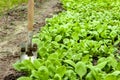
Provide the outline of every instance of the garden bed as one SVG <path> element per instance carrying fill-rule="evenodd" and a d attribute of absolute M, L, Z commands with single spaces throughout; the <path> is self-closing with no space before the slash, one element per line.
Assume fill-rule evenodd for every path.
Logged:
<path fill-rule="evenodd" d="M 22 5 L 12 9 L 7 12 L 6 11 L 4 16 L 0 18 L 0 80 L 4 80 L 4 77 L 6 77 L 6 79 L 5 80 L 16 80 L 13 78 L 14 79 L 10 79 L 10 76 L 17 76 L 22 74 L 18 72 L 17 73 L 19 75 L 16 75 L 16 72 L 13 68 L 12 66 L 18 59 L 19 61 L 20 51 L 20 45 L 22 42 L 26 42 L 27 32 L 26 28 L 27 24 L 27 8 L 26 4 L 22 4 Z M 45 0 L 41 3 L 40 1 L 35 7 L 35 14 L 34 18 L 35 16 L 34 30 L 34 34 L 38 32 L 41 26 L 45 25 L 45 19 L 51 17 L 52 17 L 53 14 L 56 14 L 62 10 L 59 0 Z"/>
<path fill-rule="evenodd" d="M 19 71 L 27 71 L 29 75 L 25 76 L 23 76 L 18 80 L 26 80 L 24 79 L 31 80 L 119 80 L 120 78 L 120 56 L 119 52 L 120 36 L 120 19 L 119 10 L 120 2 L 117 0 L 111 0 L 113 1 L 105 0 L 61 0 L 62 3 L 65 10 L 58 14 L 59 15 L 54 15 L 52 18 L 46 19 L 46 24 L 45 26 L 41 28 L 40 32 L 34 36 L 33 41 L 34 42 L 38 45 L 38 57 L 37 59 L 33 61 L 29 60 L 25 60 L 21 62 L 18 62 L 14 64 L 14 68 Z"/>
<path fill-rule="evenodd" d="M 14 78 L 19 77 L 19 79 L 17 80 L 119 80 L 120 78 L 120 45 L 120 14 L 119 16 L 120 7 L 119 9 L 120 4 L 119 0 L 110 0 L 112 1 L 106 0 L 61 0 L 62 5 L 64 9 L 63 11 L 56 15 L 55 15 L 48 13 L 48 11 L 51 10 L 54 12 L 54 10 L 58 12 L 62 10 L 62 8 L 58 4 L 52 2 L 52 0 L 49 2 L 48 0 L 48 3 L 51 3 L 46 11 L 43 10 L 42 19 L 44 19 L 42 23 L 40 23 L 41 19 L 38 15 L 40 14 L 38 9 L 36 8 L 35 15 L 34 35 L 35 34 L 32 40 L 32 41 L 38 45 L 38 57 L 34 61 L 28 60 L 24 60 L 20 62 L 12 63 L 17 71 L 17 73 L 12 67 L 11 69 L 14 73 L 10 74 L 4 78 L 8 79 L 12 76 Z M 12 46 L 13 49 L 11 53 L 13 53 L 14 57 L 14 58 L 18 57 L 20 52 Z M 26 42 L 26 39 L 23 40 L 21 39 L 26 38 L 26 30 L 23 37 L 23 33 L 19 38 L 22 42 Z M 11 40 L 10 43 L 14 42 L 14 44 L 15 44 L 19 43 Z M 55 6 L 52 5 L 52 8 L 50 8 L 51 4 L 57 4 Z M 51 17 L 51 14 L 54 17 L 45 19 L 47 17 Z M 45 6 L 45 3 L 48 5 L 47 0 L 43 5 Z M 26 24 L 21 23 L 25 28 Z M 44 26 L 39 29 L 37 26 Z M 13 33 L 19 34 L 21 33 L 15 32 L 10 32 Z M 26 29 L 22 28 L 22 29 L 18 28 L 22 31 Z M 3 34 L 9 35 L 9 33 L 4 33 L 3 31 Z M 36 7 L 41 7 L 42 6 L 37 5 Z M 5 37 L 7 40 L 11 39 L 10 37 L 9 39 Z M 25 10 L 21 10 L 25 12 L 27 11 Z M 10 24 L 14 25 L 14 22 Z M 46 14 L 50 14 L 49 16 Z M 19 42 L 20 46 L 21 42 Z M 4 27 L 7 28 L 9 27 Z M 16 50 L 18 51 L 13 51 Z M 21 73 L 22 70 L 22 75 Z M 56 8 L 57 5 L 57 9 Z"/>

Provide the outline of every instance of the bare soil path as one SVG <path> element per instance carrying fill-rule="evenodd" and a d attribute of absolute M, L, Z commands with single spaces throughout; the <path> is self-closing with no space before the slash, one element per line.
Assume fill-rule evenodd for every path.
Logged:
<path fill-rule="evenodd" d="M 13 68 L 12 69 L 12 64 L 16 62 L 19 58 L 20 52 L 20 45 L 22 42 L 26 42 L 27 34 L 27 28 L 26 30 L 27 24 L 27 5 L 25 4 L 21 5 L 23 6 L 19 6 L 14 9 L 11 10 L 7 12 L 6 13 L 0 20 L 0 80 L 4 80 L 4 78 L 5 76 L 14 72 L 15 72 Z M 41 27 L 45 25 L 45 19 L 51 17 L 52 17 L 53 14 L 57 14 L 58 12 L 62 11 L 61 4 L 60 6 L 60 1 L 58 0 L 45 0 L 41 2 L 36 2 L 35 10 L 34 23 L 34 34 L 38 32 L 40 28 Z M 12 79 L 7 79 L 10 80 L 14 80 Z"/>

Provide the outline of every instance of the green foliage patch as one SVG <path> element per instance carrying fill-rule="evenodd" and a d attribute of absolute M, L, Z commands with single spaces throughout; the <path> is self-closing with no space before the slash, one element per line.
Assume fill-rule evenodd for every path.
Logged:
<path fill-rule="evenodd" d="M 0 0 L 0 13 L 4 11 L 8 10 L 18 5 L 19 4 L 29 1 L 27 0 Z"/>
<path fill-rule="evenodd" d="M 119 0 L 66 0 L 60 0 L 63 4 L 63 6 L 66 11 L 63 11 L 63 12 L 53 16 L 53 18 L 47 19 L 46 20 L 47 24 L 41 29 L 40 33 L 39 33 L 33 38 L 33 42 L 37 42 L 39 48 L 38 51 L 38 59 L 37 59 L 32 62 L 29 60 L 24 60 L 23 62 L 14 64 L 15 69 L 19 70 L 20 71 L 26 71 L 29 73 L 27 77 L 22 77 L 17 80 L 72 80 L 119 80 L 120 78 L 120 56 L 119 52 L 120 36 L 120 17 L 119 13 L 120 9 L 120 4 Z"/>

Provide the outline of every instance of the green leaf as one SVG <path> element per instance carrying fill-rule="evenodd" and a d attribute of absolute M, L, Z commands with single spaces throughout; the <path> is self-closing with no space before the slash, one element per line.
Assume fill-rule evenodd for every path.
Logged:
<path fill-rule="evenodd" d="M 80 54 L 76 54 L 72 56 L 72 59 L 78 61 L 76 60 L 81 60 L 82 56 L 82 53 L 78 53 Z"/>
<path fill-rule="evenodd" d="M 18 70 L 19 71 L 23 70 L 27 70 L 27 69 L 22 63 L 18 62 L 14 63 L 16 64 L 13 64 L 14 69 Z"/>
<path fill-rule="evenodd" d="M 60 75 L 62 77 L 63 77 L 66 71 L 66 67 L 65 66 L 61 66 L 57 68 L 56 73 Z"/>
<path fill-rule="evenodd" d="M 52 64 L 51 63 L 48 67 L 49 72 L 49 76 L 52 77 L 55 75 L 56 67 Z"/>
<path fill-rule="evenodd" d="M 41 75 L 42 77 L 41 73 L 35 70 L 32 70 L 32 73 L 30 77 L 32 78 L 33 77 L 36 79 L 40 79 Z"/>
<path fill-rule="evenodd" d="M 113 71 L 115 72 L 111 73 L 111 75 L 115 75 L 116 76 L 120 75 L 120 71 Z"/>
<path fill-rule="evenodd" d="M 59 59 L 52 59 L 51 61 L 54 66 L 56 67 L 57 66 L 61 66 L 61 63 Z"/>
<path fill-rule="evenodd" d="M 64 62 L 74 67 L 75 67 L 75 63 L 71 60 L 64 60 Z"/>
<path fill-rule="evenodd" d="M 88 80 L 95 80 L 95 79 L 91 72 L 90 72 L 86 75 L 85 79 Z"/>
<path fill-rule="evenodd" d="M 91 71 L 92 75 L 94 76 L 95 80 L 102 80 L 102 79 L 101 75 L 104 73 L 101 73 L 99 69 L 94 67 L 93 68 Z"/>
<path fill-rule="evenodd" d="M 69 39 L 65 38 L 63 41 L 65 45 L 66 44 L 69 43 Z"/>
<path fill-rule="evenodd" d="M 32 60 L 26 60 L 22 61 L 22 64 L 26 66 L 28 69 L 29 70 L 34 70 L 35 69 L 31 61 Z"/>
<path fill-rule="evenodd" d="M 107 77 L 106 75 L 104 80 L 117 80 L 117 77 L 114 75 L 108 74 Z"/>
<path fill-rule="evenodd" d="M 52 46 L 54 46 L 55 48 L 59 48 L 60 46 L 58 42 L 54 41 L 51 42 Z"/>
<path fill-rule="evenodd" d="M 73 32 L 72 34 L 72 38 L 77 41 L 78 39 L 79 41 L 79 37 L 77 32 Z"/>
<path fill-rule="evenodd" d="M 38 68 L 43 64 L 40 63 L 38 59 L 37 59 L 33 61 L 33 65 L 36 69 L 40 69 Z"/>
<path fill-rule="evenodd" d="M 101 70 L 102 69 L 106 66 L 107 62 L 108 61 L 103 61 L 105 62 L 102 62 L 96 65 L 95 68 L 97 68 Z"/>
<path fill-rule="evenodd" d="M 37 70 L 32 70 L 32 74 L 31 77 L 33 77 L 38 80 L 48 80 L 49 74 L 49 72 L 47 68 L 48 67 L 42 66 L 36 71 Z"/>
<path fill-rule="evenodd" d="M 106 59 L 105 57 L 100 57 L 97 62 L 98 64 L 103 62 L 107 60 Z"/>
<path fill-rule="evenodd" d="M 62 78 L 59 74 L 55 74 L 54 79 L 55 80 L 62 80 Z"/>
<path fill-rule="evenodd" d="M 46 75 L 46 77 L 49 73 L 48 68 L 45 66 L 41 66 L 38 71 L 41 72 L 41 73 Z"/>
<path fill-rule="evenodd" d="M 110 34 L 110 35 L 112 38 L 113 39 L 116 37 L 117 33 L 117 31 L 112 31 Z"/>
<path fill-rule="evenodd" d="M 90 55 L 88 54 L 82 57 L 82 62 L 87 63 L 89 63 L 87 62 L 91 60 L 89 59 Z"/>
<path fill-rule="evenodd" d="M 49 59 L 58 59 L 58 54 L 56 53 L 52 53 L 54 54 L 50 54 L 48 58 Z"/>
<path fill-rule="evenodd" d="M 28 77 L 21 77 L 16 80 L 33 80 Z"/>
<path fill-rule="evenodd" d="M 109 65 L 113 67 L 114 70 L 117 66 L 117 61 L 114 56 L 115 55 L 112 55 L 107 58 L 108 62 Z"/>
<path fill-rule="evenodd" d="M 88 80 L 92 79 L 91 80 L 93 79 L 94 80 L 102 80 L 102 79 L 101 75 L 104 74 L 100 72 L 99 68 L 95 68 L 97 67 L 92 65 L 87 65 L 87 66 L 90 70 L 89 74 L 88 75 Z M 91 75 L 91 76 L 90 77 L 90 75 Z"/>
<path fill-rule="evenodd" d="M 82 80 L 82 78 L 87 72 L 86 64 L 82 62 L 78 62 L 75 66 L 75 71 L 81 78 Z"/>
<path fill-rule="evenodd" d="M 72 80 L 76 80 L 77 77 L 75 72 L 72 70 L 67 70 L 65 74 L 68 78 Z"/>
<path fill-rule="evenodd" d="M 116 67 L 117 68 L 115 69 L 120 71 L 120 63 L 119 61 Z"/>
<path fill-rule="evenodd" d="M 61 40 L 62 38 L 62 36 L 61 35 L 57 35 L 55 38 L 55 42 L 56 40 L 57 42 Z"/>
<path fill-rule="evenodd" d="M 48 80 L 49 76 L 49 72 L 47 67 L 45 66 L 41 66 L 38 71 L 40 73 L 39 76 L 40 74 L 40 79 L 43 80 Z"/>

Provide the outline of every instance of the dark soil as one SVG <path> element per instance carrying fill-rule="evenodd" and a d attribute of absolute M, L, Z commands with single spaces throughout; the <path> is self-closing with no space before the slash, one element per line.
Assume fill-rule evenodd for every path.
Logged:
<path fill-rule="evenodd" d="M 27 75 L 23 72 L 18 72 L 13 69 L 12 64 L 14 64 L 18 59 L 19 61 L 20 51 L 20 44 L 27 41 L 27 28 L 26 30 L 27 22 L 27 4 L 23 4 L 11 10 L 10 10 L 4 14 L 2 18 L 0 18 L 0 80 L 15 80 L 19 77 L 23 75 Z M 48 18 L 52 17 L 53 15 L 58 13 L 62 11 L 62 8 L 59 0 L 45 0 L 41 2 L 41 0 L 36 0 L 39 2 L 36 2 L 35 7 L 34 25 L 34 34 L 35 34 L 41 29 L 39 28 L 45 25 L 45 19 Z"/>

